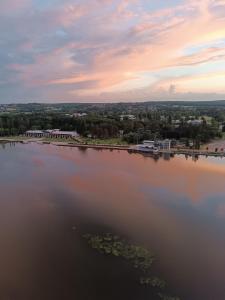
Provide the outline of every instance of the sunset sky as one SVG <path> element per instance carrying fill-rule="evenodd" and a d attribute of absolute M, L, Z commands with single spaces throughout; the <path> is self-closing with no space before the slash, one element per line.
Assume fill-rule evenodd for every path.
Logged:
<path fill-rule="evenodd" d="M 0 0 L 0 103 L 17 102 L 106 102 L 160 100 L 204 100 L 225 99 L 225 0 L 100 0 Z"/>

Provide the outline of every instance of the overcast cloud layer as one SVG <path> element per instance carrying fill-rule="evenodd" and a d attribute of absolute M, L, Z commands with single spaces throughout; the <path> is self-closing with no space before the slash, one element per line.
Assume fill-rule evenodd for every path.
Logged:
<path fill-rule="evenodd" d="M 0 0 L 0 103 L 37 101 L 42 102 L 73 102 L 92 101 L 103 102 L 113 101 L 176 100 L 202 100 L 225 99 L 225 0 L 138 0 L 31 0 Z"/>

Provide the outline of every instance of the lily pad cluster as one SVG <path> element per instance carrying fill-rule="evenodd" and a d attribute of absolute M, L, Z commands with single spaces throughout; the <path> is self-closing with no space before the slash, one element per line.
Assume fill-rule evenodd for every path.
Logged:
<path fill-rule="evenodd" d="M 133 245 L 122 239 L 119 236 L 109 233 L 101 235 L 85 234 L 83 237 L 87 239 L 88 243 L 92 248 L 105 255 L 111 255 L 117 257 L 121 257 L 127 260 L 131 263 L 133 267 L 139 270 L 143 275 L 139 279 L 141 285 L 150 287 L 159 291 L 163 291 L 166 287 L 166 282 L 163 280 L 157 277 L 150 276 L 151 267 L 155 260 L 154 254 L 149 250 L 143 247 L 137 245 Z M 168 295 L 158 292 L 157 295 L 158 299 L 165 300 L 180 300 L 180 298 L 167 296 Z"/>
<path fill-rule="evenodd" d="M 130 261 L 134 267 L 141 270 L 145 272 L 150 268 L 155 259 L 154 255 L 148 250 L 142 247 L 128 244 L 117 236 L 108 233 L 108 234 L 102 236 L 98 235 L 92 235 L 88 234 L 84 236 L 88 241 L 92 248 L 97 250 L 103 254 L 110 254 L 117 257 L 122 257 L 125 259 Z"/>
<path fill-rule="evenodd" d="M 158 294 L 158 295 L 161 300 L 179 300 L 181 299 L 177 297 L 173 297 L 165 295 L 161 293 Z"/>
<path fill-rule="evenodd" d="M 141 277 L 140 279 L 140 283 L 143 285 L 149 285 L 149 286 L 161 289 L 164 289 L 166 286 L 166 282 L 163 280 L 157 277 Z"/>

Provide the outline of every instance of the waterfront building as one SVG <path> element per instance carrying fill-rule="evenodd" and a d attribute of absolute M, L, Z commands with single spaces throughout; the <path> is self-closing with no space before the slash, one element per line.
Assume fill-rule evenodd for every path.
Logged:
<path fill-rule="evenodd" d="M 143 144 L 150 147 L 156 147 L 160 150 L 170 150 L 171 148 L 171 140 L 167 139 L 163 140 L 159 140 L 155 141 L 147 140 L 143 141 Z"/>
<path fill-rule="evenodd" d="M 144 139 L 143 144 L 151 147 L 151 146 L 154 147 L 155 145 L 155 141 L 149 140 L 145 140 Z"/>
<path fill-rule="evenodd" d="M 142 152 L 151 152 L 155 153 L 160 150 L 170 150 L 171 148 L 171 140 L 167 139 L 163 140 L 156 140 L 158 141 L 147 140 L 143 141 L 143 144 L 137 145 L 135 146 L 135 150 L 136 149 Z"/>
<path fill-rule="evenodd" d="M 158 147 L 158 149 L 163 150 L 170 150 L 171 148 L 171 140 L 167 139 L 163 140 L 159 140 L 155 142 L 155 147 Z"/>
<path fill-rule="evenodd" d="M 26 131 L 25 135 L 29 137 L 42 138 L 40 137 L 53 138 L 75 138 L 79 136 L 79 134 L 75 131 L 62 131 L 58 129 L 53 129 L 55 130 L 32 130 Z"/>
<path fill-rule="evenodd" d="M 25 135 L 28 137 L 32 137 L 39 138 L 44 136 L 44 135 L 43 131 L 39 130 L 28 130 L 30 131 L 26 131 Z"/>

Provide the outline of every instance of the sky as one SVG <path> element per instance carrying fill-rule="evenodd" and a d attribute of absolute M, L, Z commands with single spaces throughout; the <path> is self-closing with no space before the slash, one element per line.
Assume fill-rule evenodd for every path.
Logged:
<path fill-rule="evenodd" d="M 62 0 L 0 0 L 0 103 L 25 102 L 107 102 L 169 100 L 216 100 L 225 99 L 225 0 Z"/>

